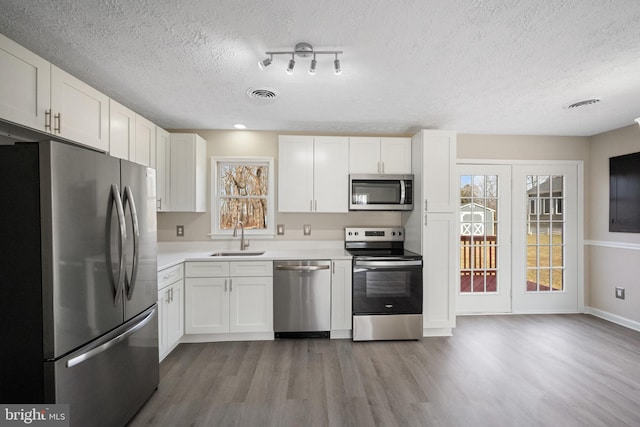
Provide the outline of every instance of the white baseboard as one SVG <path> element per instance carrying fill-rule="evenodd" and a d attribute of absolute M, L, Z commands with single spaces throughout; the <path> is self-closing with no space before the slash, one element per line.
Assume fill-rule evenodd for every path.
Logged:
<path fill-rule="evenodd" d="M 181 339 L 181 343 L 199 343 L 216 342 L 239 341 L 251 341 L 274 340 L 274 332 L 256 332 L 254 333 L 231 333 L 209 334 L 185 334 Z"/>
<path fill-rule="evenodd" d="M 452 328 L 423 328 L 423 337 L 441 337 L 452 336 Z"/>
<path fill-rule="evenodd" d="M 585 307 L 585 313 L 590 314 L 603 319 L 617 324 L 640 332 L 640 322 L 625 318 L 621 316 L 611 313 L 592 307 Z"/>
<path fill-rule="evenodd" d="M 330 338 L 333 339 L 351 339 L 352 337 L 352 331 L 350 330 L 331 330 L 330 333 Z"/>

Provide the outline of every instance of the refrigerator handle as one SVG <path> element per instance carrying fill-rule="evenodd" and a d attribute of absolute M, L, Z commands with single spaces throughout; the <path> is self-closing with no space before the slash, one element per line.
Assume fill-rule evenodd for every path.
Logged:
<path fill-rule="evenodd" d="M 66 362 L 66 367 L 71 368 L 113 347 L 146 325 L 152 319 L 155 314 L 157 309 L 154 307 L 145 318 L 141 320 L 136 324 L 132 326 L 128 329 L 110 340 L 101 344 L 98 344 L 89 349 L 85 352 L 77 356 L 70 359 Z"/>
<path fill-rule="evenodd" d="M 107 256 L 107 264 L 109 267 L 111 281 L 114 289 L 114 299 L 113 297 L 114 306 L 118 305 L 122 290 L 125 276 L 125 260 L 123 246 L 126 239 L 126 231 L 124 217 L 124 210 L 122 204 L 119 190 L 117 185 L 113 184 L 111 187 L 110 196 L 111 200 L 108 206 L 107 217 L 107 248 L 106 252 Z M 112 269 L 111 246 L 111 222 L 113 207 L 115 203 L 119 229 L 118 244 L 118 271 L 117 278 L 115 278 Z"/>
<path fill-rule="evenodd" d="M 127 279 L 125 275 L 126 293 L 127 299 L 131 300 L 136 282 L 139 257 L 139 235 L 140 233 L 138 219 L 133 193 L 130 187 L 126 185 L 123 195 L 123 203 L 126 207 L 128 203 L 130 213 L 132 218 L 133 230 L 133 255 L 131 277 L 127 284 Z"/>

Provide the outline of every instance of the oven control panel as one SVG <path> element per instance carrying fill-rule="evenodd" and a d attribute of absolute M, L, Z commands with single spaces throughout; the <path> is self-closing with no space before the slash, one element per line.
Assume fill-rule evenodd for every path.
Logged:
<path fill-rule="evenodd" d="M 372 241 L 383 241 L 387 242 L 392 241 L 404 241 L 404 227 L 345 227 L 345 241 L 369 242 Z"/>

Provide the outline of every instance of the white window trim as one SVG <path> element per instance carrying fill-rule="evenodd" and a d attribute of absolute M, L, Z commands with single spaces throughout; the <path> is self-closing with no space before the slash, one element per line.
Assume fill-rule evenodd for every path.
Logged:
<path fill-rule="evenodd" d="M 245 230 L 245 235 L 260 238 L 273 238 L 275 235 L 275 218 L 274 214 L 275 208 L 275 181 L 274 177 L 275 173 L 274 162 L 274 157 L 251 157 L 247 156 L 233 157 L 214 157 L 211 157 L 210 171 L 211 179 L 210 195 L 211 201 L 211 230 L 210 237 L 213 239 L 226 239 L 231 238 L 234 230 L 221 230 L 219 227 L 219 199 L 217 194 L 218 186 L 218 163 L 268 164 L 268 205 L 267 209 L 268 221 L 268 228 L 261 230 L 255 230 L 249 229 Z"/>

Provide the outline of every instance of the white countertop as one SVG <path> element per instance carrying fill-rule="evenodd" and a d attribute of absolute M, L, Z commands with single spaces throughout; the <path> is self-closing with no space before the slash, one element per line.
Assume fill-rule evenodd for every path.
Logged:
<path fill-rule="evenodd" d="M 211 254 L 218 251 L 238 250 L 238 240 L 219 242 L 158 242 L 157 247 L 158 271 L 174 266 L 185 261 L 217 261 L 286 260 L 324 259 L 339 260 L 348 260 L 353 257 L 344 250 L 344 241 L 284 241 L 252 240 L 247 252 L 258 251 L 265 251 L 263 255 L 249 256 L 234 256 L 212 257 Z"/>

